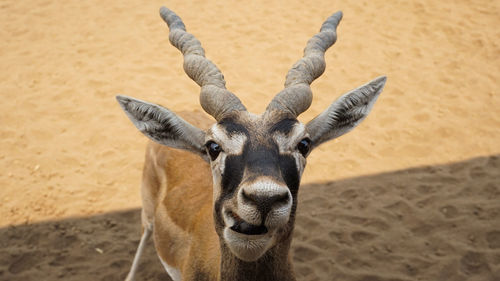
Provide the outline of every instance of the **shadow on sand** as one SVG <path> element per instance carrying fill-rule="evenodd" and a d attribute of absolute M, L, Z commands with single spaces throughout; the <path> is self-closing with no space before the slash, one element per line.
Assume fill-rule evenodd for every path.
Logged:
<path fill-rule="evenodd" d="M 298 280 L 355 280 L 372 281 L 391 280 L 500 280 L 500 156 L 480 157 L 457 163 L 422 167 L 325 183 L 301 185 L 300 199 L 293 245 L 293 254 Z M 140 209 L 133 209 L 94 216 L 7 227 L 0 229 L 0 280 L 124 280 L 140 237 Z M 139 273 L 141 280 L 169 280 L 155 254 L 151 240 Z"/>

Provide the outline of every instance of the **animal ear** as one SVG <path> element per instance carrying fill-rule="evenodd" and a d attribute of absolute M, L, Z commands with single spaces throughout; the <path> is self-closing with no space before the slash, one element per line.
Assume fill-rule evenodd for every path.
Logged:
<path fill-rule="evenodd" d="M 134 125 L 145 135 L 155 142 L 171 147 L 188 150 L 197 154 L 208 161 L 204 144 L 205 140 L 205 132 L 184 120 L 169 110 L 161 106 L 125 96 L 118 95 L 116 98 L 120 105 Z"/>
<path fill-rule="evenodd" d="M 316 147 L 322 143 L 340 136 L 348 132 L 358 125 L 369 113 L 379 95 L 382 91 L 386 81 L 386 77 L 382 76 L 362 86 L 343 95 L 335 101 L 323 112 L 312 120 L 306 125 L 306 129 L 309 133 L 314 147 Z"/>

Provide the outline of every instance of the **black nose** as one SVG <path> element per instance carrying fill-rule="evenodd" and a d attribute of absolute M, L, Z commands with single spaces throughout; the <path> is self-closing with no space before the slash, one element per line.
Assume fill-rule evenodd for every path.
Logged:
<path fill-rule="evenodd" d="M 274 206 L 284 205 L 288 204 L 289 200 L 290 200 L 288 190 L 282 190 L 278 191 L 274 190 L 270 194 L 264 190 L 265 191 L 256 192 L 253 190 L 250 192 L 243 189 L 242 192 L 242 198 L 248 203 L 256 206 L 259 211 L 262 214 L 263 220 L 271 210 Z"/>

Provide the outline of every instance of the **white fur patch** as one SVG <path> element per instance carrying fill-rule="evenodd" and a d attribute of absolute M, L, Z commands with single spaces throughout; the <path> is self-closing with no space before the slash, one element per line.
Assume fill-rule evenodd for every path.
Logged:
<path fill-rule="evenodd" d="M 306 137 L 308 137 L 305 130 L 305 125 L 301 123 L 296 123 L 293 128 L 291 132 L 287 135 L 286 135 L 279 133 L 274 133 L 273 138 L 278 145 L 279 147 L 279 151 L 281 154 L 295 150 L 296 144 L 301 140 Z"/>
<path fill-rule="evenodd" d="M 162 264 L 169 275 L 173 281 L 181 281 L 182 279 L 180 270 L 167 264 L 160 256 L 158 256 Z"/>
<path fill-rule="evenodd" d="M 298 152 L 293 153 L 293 155 L 295 159 L 297 168 L 299 172 L 300 177 L 301 177 L 304 171 L 304 170 L 306 163 L 306 158 L 305 158 Z"/>
<path fill-rule="evenodd" d="M 243 134 L 233 134 L 229 135 L 226 131 L 217 124 L 215 124 L 211 129 L 212 136 L 217 143 L 222 146 L 223 150 L 228 154 L 238 155 L 242 153 L 244 145 L 247 139 L 247 136 Z"/>
<path fill-rule="evenodd" d="M 224 229 L 223 236 L 226 242 L 232 253 L 242 260 L 250 262 L 256 260 L 264 254 L 275 242 L 275 240 L 271 233 L 260 235 L 251 235 L 251 236 L 238 233 L 233 231 L 230 228 L 226 227 Z"/>
<path fill-rule="evenodd" d="M 223 172 L 225 168 L 225 166 L 226 154 L 221 154 L 217 160 L 212 162 L 211 164 L 213 184 L 213 202 L 215 202 L 218 198 L 220 196 L 221 190 L 220 184 Z"/>

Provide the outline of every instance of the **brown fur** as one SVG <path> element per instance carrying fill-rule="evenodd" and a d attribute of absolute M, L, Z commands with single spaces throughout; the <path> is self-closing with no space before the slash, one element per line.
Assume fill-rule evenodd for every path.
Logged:
<path fill-rule="evenodd" d="M 213 196 L 212 177 L 209 164 L 196 155 L 186 151 L 170 148 L 150 141 L 146 151 L 142 187 L 144 228 L 153 223 L 153 235 L 156 249 L 159 256 L 171 266 L 178 268 L 181 272 L 183 280 L 256 280 L 258 275 L 260 280 L 294 280 L 290 259 L 288 255 L 291 239 L 291 235 L 272 248 L 261 258 L 255 262 L 244 262 L 235 257 L 219 238 L 215 229 L 213 214 Z M 188 114 L 181 114 L 184 119 L 202 128 L 206 128 L 210 122 L 202 112 L 196 112 Z"/>
<path fill-rule="evenodd" d="M 159 256 L 170 265 L 180 270 L 184 280 L 196 280 L 193 275 L 198 271 L 203 271 L 212 280 L 216 280 L 217 272 L 220 262 L 220 254 L 218 238 L 215 232 L 212 214 L 212 177 L 209 164 L 193 153 L 164 146 L 151 141 L 147 147 L 143 175 L 142 190 L 143 210 L 146 221 L 142 223 L 146 228 L 148 223 L 153 224 L 153 235 L 156 249 Z M 209 121 L 205 114 L 198 112 L 190 114 L 184 114 L 183 118 L 202 127 L 206 127 Z"/>

